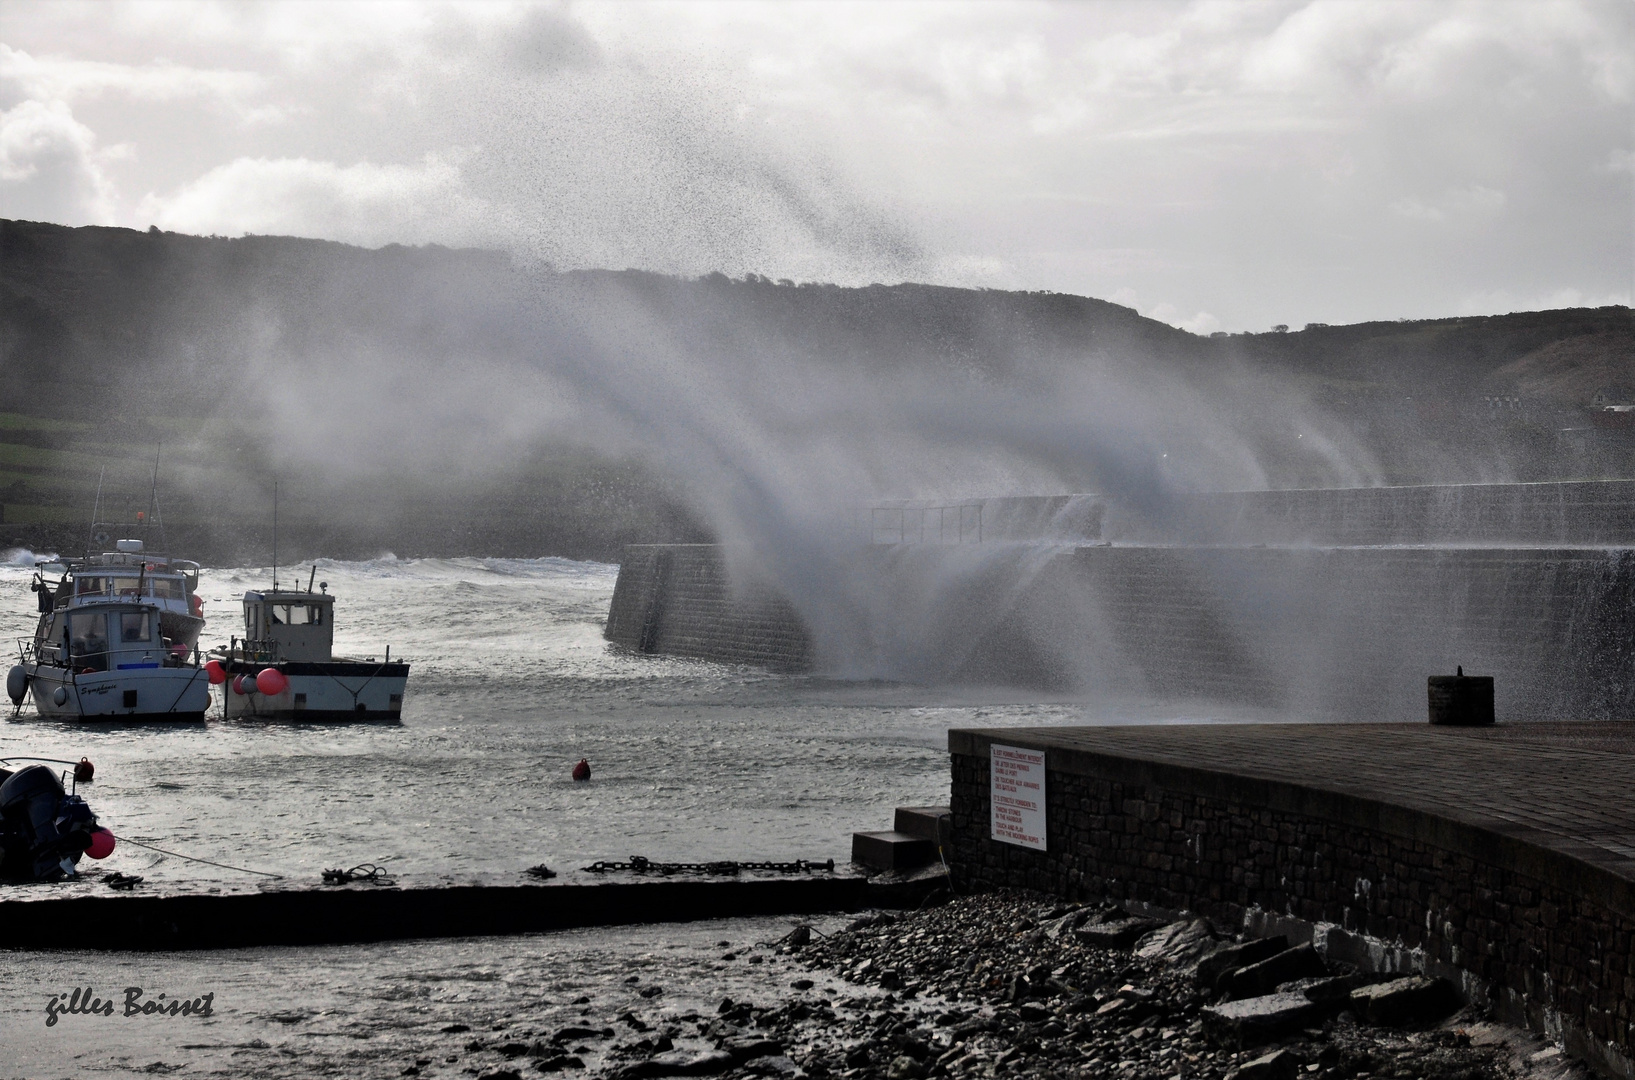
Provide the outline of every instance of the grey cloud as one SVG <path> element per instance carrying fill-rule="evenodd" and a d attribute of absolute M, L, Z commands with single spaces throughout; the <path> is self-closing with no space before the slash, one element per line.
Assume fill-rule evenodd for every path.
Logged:
<path fill-rule="evenodd" d="M 1288 2 L 745 8 L 620 4 L 413 7 L 388 15 L 353 6 L 322 20 L 301 6 L 205 7 L 197 20 L 164 22 L 159 9 L 10 5 L 0 19 L 6 43 L 107 81 L 94 107 L 71 110 L 97 147 L 131 144 L 124 160 L 84 157 L 80 176 L 102 178 L 53 213 L 85 221 L 94 191 L 115 220 L 145 227 L 144 210 L 222 184 L 236 162 L 308 162 L 315 167 L 278 216 L 269 193 L 251 201 L 260 230 L 328 236 L 367 202 L 369 227 L 347 237 L 495 243 L 561 266 L 603 265 L 863 282 L 909 277 L 1120 296 L 1148 313 L 1210 313 L 1228 328 L 1443 313 L 1478 296 L 1628 296 L 1631 172 L 1625 168 L 1635 84 L 1635 6 L 1615 0 L 1378 3 Z M 457 183 L 369 187 L 370 170 L 423 170 L 428 157 L 457 166 Z M 154 93 L 185 83 L 202 88 L 155 103 Z M 56 100 L 37 86 L 17 100 Z M 316 205 L 332 189 L 338 211 Z M 284 121 L 245 126 L 250 114 Z M 174 55 L 171 68 L 141 58 Z"/>
<path fill-rule="evenodd" d="M 574 67 L 592 66 L 603 60 L 602 50 L 581 24 L 570 18 L 565 11 L 547 5 L 528 8 L 519 25 L 507 37 L 501 53 L 509 62 L 529 74 L 547 74 Z"/>

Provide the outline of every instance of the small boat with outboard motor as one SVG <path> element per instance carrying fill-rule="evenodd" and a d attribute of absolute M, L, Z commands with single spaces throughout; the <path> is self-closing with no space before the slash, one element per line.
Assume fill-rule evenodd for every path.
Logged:
<path fill-rule="evenodd" d="M 113 832 L 101 826 L 84 798 L 77 793 L 78 783 L 90 781 L 95 769 L 84 757 L 77 763 L 45 758 L 0 758 L 0 881 L 60 881 L 77 876 L 80 857 L 105 858 L 116 848 Z M 50 765 L 71 765 L 73 771 L 63 770 L 61 777 Z M 63 778 L 72 777 L 66 786 Z"/>
<path fill-rule="evenodd" d="M 199 564 L 148 550 L 143 538 L 124 538 L 113 543 L 114 550 L 38 563 L 32 587 L 38 598 L 39 619 L 33 639 L 19 639 L 19 663 L 8 672 L 7 693 L 18 710 L 30 695 L 40 716 L 60 719 L 201 721 L 209 704 L 209 682 L 196 644 L 205 622 L 198 587 Z M 93 526 L 93 537 L 105 543 L 109 536 L 144 530 L 141 525 Z"/>
<path fill-rule="evenodd" d="M 242 639 L 234 637 L 227 648 L 214 650 L 205 666 L 213 683 L 224 685 L 223 714 L 228 719 L 249 718 L 307 721 L 399 721 L 410 664 L 392 660 L 390 646 L 386 647 L 383 660 L 333 655 L 335 597 L 328 592 L 328 582 L 317 582 L 318 592 L 313 589 L 317 569 L 314 565 L 307 588 L 280 589 L 276 581 L 269 591 L 247 591 L 242 598 L 246 630 Z"/>

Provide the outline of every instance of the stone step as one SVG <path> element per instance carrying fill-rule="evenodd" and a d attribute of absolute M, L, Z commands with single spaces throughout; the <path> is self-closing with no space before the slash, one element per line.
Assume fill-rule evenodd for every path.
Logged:
<path fill-rule="evenodd" d="M 918 807 L 899 807 L 895 810 L 894 831 L 922 838 L 944 847 L 951 844 L 952 820 L 950 808 L 946 806 L 922 806 Z"/>
<path fill-rule="evenodd" d="M 889 831 L 853 832 L 852 862 L 872 869 L 886 871 L 910 869 L 927 865 L 938 858 L 934 844 L 925 838 L 894 830 Z"/>

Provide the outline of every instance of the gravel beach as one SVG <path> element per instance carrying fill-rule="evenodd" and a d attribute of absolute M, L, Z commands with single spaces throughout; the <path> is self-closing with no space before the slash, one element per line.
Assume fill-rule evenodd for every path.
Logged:
<path fill-rule="evenodd" d="M 545 1075 L 612 1080 L 701 1075 L 826 1080 L 1022 1077 L 1186 1078 L 1355 1077 L 1575 1080 L 1590 1075 L 1547 1042 L 1467 1009 L 1442 1014 L 1433 995 L 1416 998 L 1437 1015 L 1378 1023 L 1359 1017 L 1351 995 L 1393 985 L 1335 968 L 1266 987 L 1252 983 L 1313 959 L 1298 949 L 1232 968 L 1268 947 L 1221 940 L 1195 922 L 1154 925 L 1114 908 L 1069 905 L 1037 894 L 1001 893 L 959 898 L 920 910 L 794 920 L 770 918 L 599 929 L 512 937 L 190 953 L 13 952 L 0 976 L 0 1043 L 8 1050 L 2 1076 L 473 1077 L 497 1080 Z M 168 1018 L 68 1015 L 47 1026 L 47 999 L 86 984 L 105 996 L 141 984 L 148 995 L 214 993 L 212 1016 Z M 1294 1008 L 1298 1024 L 1273 1036 L 1236 1030 L 1218 1015 L 1263 998 Z M 1290 994 L 1325 998 L 1304 1011 Z"/>
<path fill-rule="evenodd" d="M 1224 939 L 1196 920 L 1159 924 L 1112 907 L 1074 906 L 1031 893 L 973 896 L 912 913 L 871 912 L 839 927 L 798 926 L 774 943 L 721 953 L 720 960 L 789 976 L 737 997 L 726 995 L 710 1010 L 667 1011 L 658 1001 L 529 1040 L 510 1037 L 472 1040 L 463 1070 L 492 1080 L 582 1069 L 617 1080 L 693 1075 L 904 1080 L 943 1077 L 1235 1078 L 1239 1080 L 1376 1077 L 1458 1080 L 1588 1077 L 1545 1041 L 1457 1005 L 1445 988 L 1424 980 L 1363 975 L 1322 961 L 1311 950 Z M 1309 974 L 1257 986 L 1292 966 Z M 1394 1015 L 1374 1015 L 1390 1000 L 1408 1003 Z M 509 1062 L 476 1067 L 496 1053 Z M 1266 1027 L 1267 1000 L 1279 1024 Z"/>

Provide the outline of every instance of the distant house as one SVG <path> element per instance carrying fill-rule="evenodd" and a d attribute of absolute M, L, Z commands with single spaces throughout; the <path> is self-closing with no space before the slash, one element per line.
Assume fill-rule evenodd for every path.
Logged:
<path fill-rule="evenodd" d="M 1635 391 L 1626 386 L 1607 386 L 1597 390 L 1591 400 L 1591 408 L 1602 409 L 1623 406 L 1635 406 Z"/>

